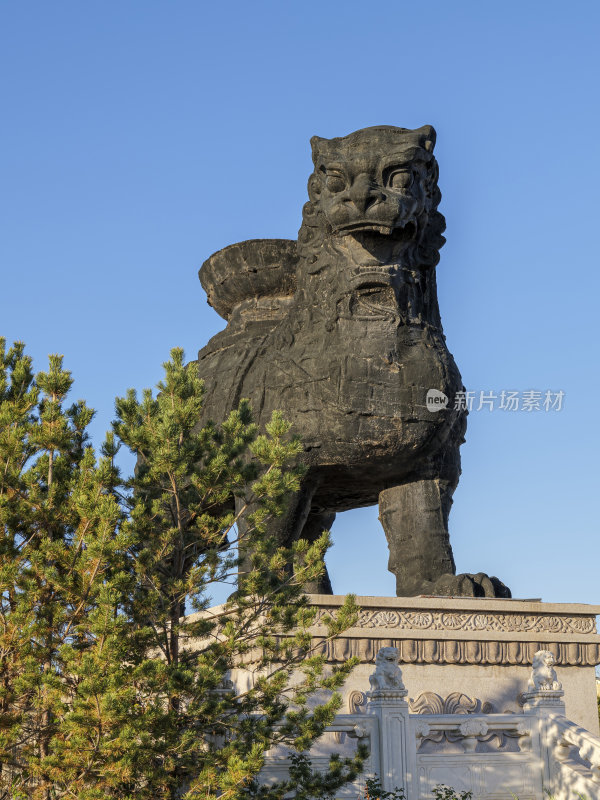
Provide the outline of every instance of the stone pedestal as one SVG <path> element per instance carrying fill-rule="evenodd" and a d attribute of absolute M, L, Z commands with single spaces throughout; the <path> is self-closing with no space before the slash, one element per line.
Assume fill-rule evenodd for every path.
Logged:
<path fill-rule="evenodd" d="M 403 788 L 407 800 L 428 800 L 439 783 L 470 793 L 479 800 L 496 800 L 510 796 L 528 800 L 543 800 L 549 794 L 559 800 L 600 797 L 600 750 L 594 669 L 600 658 L 600 637 L 596 632 L 596 616 L 600 607 L 570 604 L 547 604 L 536 601 L 428 597 L 406 598 L 357 597 L 361 609 L 356 626 L 329 643 L 321 620 L 342 604 L 343 597 L 313 595 L 310 600 L 317 608 L 312 640 L 332 664 L 356 655 L 360 661 L 342 690 L 345 706 L 309 753 L 314 769 L 324 769 L 332 754 L 352 756 L 359 740 L 366 744 L 369 755 L 362 775 L 336 793 L 337 800 L 354 800 L 365 795 L 366 778 L 377 777 L 386 791 Z M 265 783 L 286 779 L 290 754 L 285 750 L 268 752 L 261 778 Z M 253 681 L 251 663 L 231 675 L 238 689 Z"/>
<path fill-rule="evenodd" d="M 408 773 L 408 765 L 410 760 L 409 733 L 409 709 L 406 699 L 407 691 L 403 686 L 401 690 L 385 689 L 377 690 L 368 693 L 369 705 L 369 712 L 378 719 L 380 761 L 379 765 L 374 765 L 377 773 L 381 776 L 382 785 L 385 790 L 391 792 L 397 787 L 406 786 L 409 778 Z"/>
<path fill-rule="evenodd" d="M 578 604 L 555 604 L 524 600 L 423 597 L 409 598 L 357 597 L 361 610 L 357 625 L 332 642 L 321 642 L 329 662 L 338 663 L 351 656 L 359 656 L 360 662 L 344 688 L 345 713 L 360 713 L 366 705 L 365 691 L 377 652 L 386 645 L 398 648 L 404 681 L 409 691 L 409 707 L 412 714 L 485 713 L 522 712 L 534 654 L 539 650 L 548 650 L 554 655 L 556 672 L 563 687 L 566 716 L 594 734 L 599 731 L 596 701 L 595 665 L 600 662 L 600 637 L 596 632 L 596 615 L 600 613 L 600 607 Z M 344 601 L 340 596 L 312 595 L 311 602 L 320 608 L 312 634 L 318 642 L 325 629 L 318 624 L 323 615 L 332 613 Z"/>

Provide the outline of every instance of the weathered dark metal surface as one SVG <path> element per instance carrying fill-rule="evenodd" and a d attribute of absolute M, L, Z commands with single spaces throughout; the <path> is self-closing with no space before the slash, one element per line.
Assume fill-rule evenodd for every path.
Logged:
<path fill-rule="evenodd" d="M 448 515 L 460 472 L 459 448 L 466 428 L 466 413 L 454 408 L 455 393 L 463 389 L 461 377 L 443 336 L 438 305 L 435 272 L 446 222 L 439 212 L 438 166 L 434 157 L 435 131 L 429 125 L 416 130 L 384 126 L 360 130 L 340 139 L 311 139 L 314 166 L 298 240 L 253 240 L 232 245 L 211 256 L 199 270 L 210 303 L 229 323 L 198 354 L 199 371 L 207 386 L 204 416 L 218 421 L 244 397 L 250 398 L 258 423 L 265 424 L 274 409 L 281 409 L 305 444 L 304 461 L 308 468 L 303 488 L 281 524 L 281 539 L 312 538 L 332 523 L 336 512 L 377 503 L 390 550 L 389 569 L 396 574 L 398 596 L 425 593 L 507 596 L 507 588 L 484 575 L 456 575 L 448 534 Z M 429 389 L 447 396 L 447 408 L 432 410 L 426 400 Z M 330 592 L 327 575 L 321 584 L 310 589 Z"/>

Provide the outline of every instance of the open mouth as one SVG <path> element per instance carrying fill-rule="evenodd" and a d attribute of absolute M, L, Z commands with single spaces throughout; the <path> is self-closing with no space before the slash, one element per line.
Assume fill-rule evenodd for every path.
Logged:
<path fill-rule="evenodd" d="M 362 222 L 351 223 L 340 227 L 339 232 L 345 235 L 349 234 L 366 233 L 370 232 L 378 234 L 382 236 L 390 236 L 392 232 L 392 227 L 386 224 L 373 221 L 372 222 L 360 221 Z"/>
<path fill-rule="evenodd" d="M 339 231 L 339 235 L 350 242 L 350 247 L 355 253 L 355 261 L 365 266 L 369 263 L 376 265 L 381 265 L 397 263 L 408 246 L 416 239 L 417 229 L 416 223 L 412 221 L 407 222 L 404 226 L 395 228 L 383 227 L 386 231 L 392 230 L 389 234 L 381 233 L 382 227 L 379 223 L 364 222 L 346 226 Z"/>
<path fill-rule="evenodd" d="M 407 243 L 414 239 L 417 231 L 415 221 L 409 221 L 402 225 L 394 227 L 384 223 L 376 221 L 366 221 L 362 221 L 342 226 L 338 229 L 339 234 L 346 235 L 351 234 L 365 245 L 373 243 L 374 244 L 383 239 L 391 239 L 397 242 Z"/>

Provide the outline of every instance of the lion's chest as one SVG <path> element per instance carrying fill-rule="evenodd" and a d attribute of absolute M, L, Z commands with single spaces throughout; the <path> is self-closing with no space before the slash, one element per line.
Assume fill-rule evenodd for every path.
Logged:
<path fill-rule="evenodd" d="M 426 406 L 426 393 L 431 387 L 451 395 L 461 386 L 460 377 L 441 335 L 433 335 L 427 328 L 405 325 L 396 318 L 364 319 L 349 316 L 337 318 L 331 325 L 326 321 L 294 330 L 293 335 L 282 336 L 264 363 L 264 392 L 261 403 L 265 417 L 273 408 L 281 408 L 296 423 L 306 445 L 318 447 L 323 459 L 364 462 L 365 453 L 381 452 L 387 458 L 409 453 L 416 454 L 429 447 L 436 430 L 451 423 L 449 418 L 429 412 Z"/>
<path fill-rule="evenodd" d="M 313 325 L 297 332 L 291 342 L 279 352 L 272 366 L 277 373 L 273 378 L 285 390 L 287 386 L 295 395 L 304 397 L 310 406 L 319 398 L 323 404 L 338 407 L 342 414 L 354 412 L 374 413 L 380 416 L 398 416 L 401 409 L 409 414 L 416 402 L 426 402 L 417 396 L 428 388 L 449 389 L 450 356 L 441 336 L 434 336 L 426 327 L 406 325 L 395 315 L 382 313 L 379 317 L 350 315 L 337 318 L 333 324 Z"/>

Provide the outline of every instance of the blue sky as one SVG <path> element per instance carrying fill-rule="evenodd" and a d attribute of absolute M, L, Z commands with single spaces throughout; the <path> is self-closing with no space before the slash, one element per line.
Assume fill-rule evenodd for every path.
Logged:
<path fill-rule="evenodd" d="M 189 359 L 225 324 L 207 304 L 196 273 L 203 260 L 220 247 L 249 238 L 297 236 L 310 168 L 310 136 L 338 136 L 375 124 L 436 127 L 447 241 L 438 270 L 440 304 L 447 340 L 470 391 L 564 391 L 564 408 L 559 412 L 472 412 L 463 451 L 463 471 L 451 516 L 451 536 L 459 570 L 496 573 L 520 596 L 560 602 L 598 602 L 600 465 L 598 347 L 599 77 L 600 5 L 594 2 L 468 2 L 313 2 L 202 3 L 185 0 L 3 3 L 0 7 L 0 226 L 0 334 L 25 341 L 38 369 L 45 369 L 47 353 L 62 352 L 76 379 L 74 393 L 99 411 L 92 427 L 97 444 L 111 421 L 115 394 L 156 384 L 171 346 L 183 346 Z M 387 549 L 375 508 L 338 516 L 329 564 L 336 593 L 394 594 L 394 577 L 386 571 Z"/>

